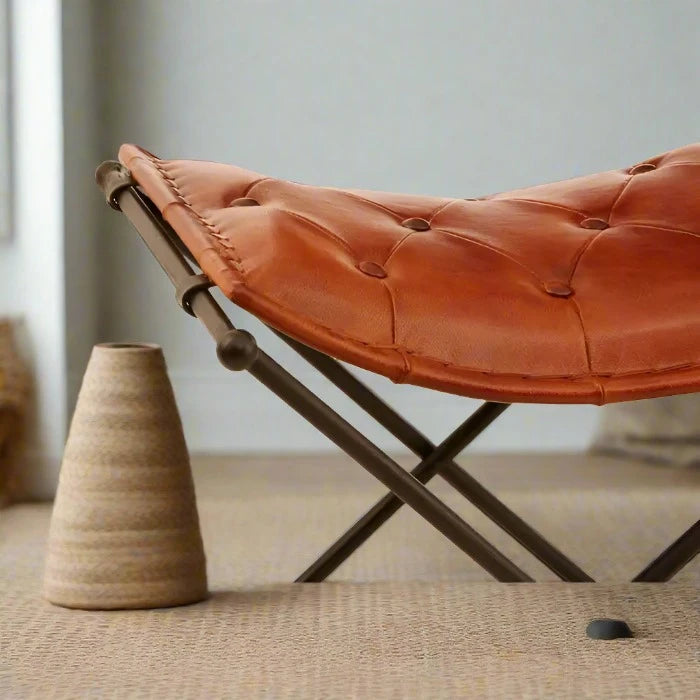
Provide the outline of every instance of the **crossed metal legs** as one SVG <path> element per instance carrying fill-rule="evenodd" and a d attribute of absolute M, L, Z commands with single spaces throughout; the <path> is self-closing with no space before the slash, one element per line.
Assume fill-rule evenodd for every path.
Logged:
<path fill-rule="evenodd" d="M 508 582 L 533 581 L 530 577 L 489 543 L 451 509 L 425 488 L 424 484 L 438 473 L 553 571 L 566 581 L 593 581 L 590 577 L 452 461 L 464 448 L 507 408 L 507 404 L 485 403 L 440 444 L 435 446 L 336 361 L 283 335 L 285 341 L 423 460 L 409 474 L 259 348 L 250 334 L 235 328 L 208 290 L 211 285 L 204 276 L 194 274 L 177 243 L 177 238 L 146 197 L 138 191 L 128 172 L 119 163 L 107 162 L 98 169 L 98 180 L 112 206 L 123 211 L 133 224 L 176 288 L 178 300 L 186 311 L 201 320 L 217 343 L 217 355 L 227 369 L 248 371 L 392 491 L 382 499 L 299 577 L 298 581 L 319 581 L 324 579 L 405 502 L 498 580 Z M 647 581 L 666 580 L 697 554 L 700 547 L 700 527 L 698 522 L 634 579 Z"/>
<path fill-rule="evenodd" d="M 563 580 L 575 582 L 593 581 L 589 576 L 513 512 L 476 480 L 451 460 L 435 458 L 437 448 L 422 434 L 340 364 L 335 360 L 278 332 L 281 338 L 400 441 L 424 460 L 410 473 L 422 483 L 426 483 L 437 473 Z M 296 580 L 306 582 L 323 580 L 369 537 L 375 530 L 401 507 L 402 503 L 394 494 L 389 493 L 361 518 Z M 468 431 L 462 450 L 505 411 L 509 404 L 485 402 L 463 425 Z"/>

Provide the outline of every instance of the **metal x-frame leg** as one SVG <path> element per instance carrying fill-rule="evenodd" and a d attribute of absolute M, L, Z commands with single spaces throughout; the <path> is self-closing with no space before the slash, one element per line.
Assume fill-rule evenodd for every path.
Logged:
<path fill-rule="evenodd" d="M 127 170 L 117 162 L 109 161 L 98 168 L 97 178 L 110 204 L 128 217 L 175 286 L 178 302 L 188 313 L 199 318 L 216 341 L 219 360 L 230 370 L 247 370 L 391 490 L 296 580 L 306 582 L 324 580 L 405 502 L 498 580 L 506 582 L 527 582 L 533 580 L 424 486 L 437 473 L 561 578 L 566 581 L 593 581 L 590 577 L 452 460 L 507 408 L 508 404 L 486 402 L 444 440 L 436 446 L 335 360 L 280 333 L 280 337 L 422 460 L 409 474 L 259 348 L 250 333 L 235 328 L 208 290 L 212 285 L 204 275 L 196 275 L 185 258 L 188 253 L 145 195 L 137 189 Z M 696 523 L 633 580 L 638 581 L 666 581 L 695 556 L 700 548 L 700 524 Z"/>
<path fill-rule="evenodd" d="M 435 459 L 436 447 L 423 435 L 337 361 L 278 332 L 280 337 L 321 373 L 353 400 L 403 444 L 424 460 L 410 473 L 422 483 L 426 483 L 437 473 L 563 580 L 575 582 L 593 581 L 589 576 L 453 461 Z M 361 518 L 296 580 L 305 582 L 323 580 L 369 537 L 374 531 L 401 507 L 402 503 L 394 494 L 389 493 Z M 486 402 L 464 423 L 472 431 L 465 447 L 506 410 L 508 404 Z"/>

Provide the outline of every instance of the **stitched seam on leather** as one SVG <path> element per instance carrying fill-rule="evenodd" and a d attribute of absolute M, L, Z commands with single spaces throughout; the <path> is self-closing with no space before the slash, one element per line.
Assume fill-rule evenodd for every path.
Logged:
<path fill-rule="evenodd" d="M 154 166 L 184 207 L 194 216 L 195 220 L 206 228 L 215 238 L 219 243 L 223 243 L 220 239 L 221 235 L 212 224 L 208 224 L 194 209 L 191 204 L 183 195 L 174 179 L 167 172 L 157 157 L 148 155 Z M 397 349 L 394 345 L 386 346 L 370 343 L 348 335 L 340 334 L 335 330 L 315 320 L 305 316 L 312 324 L 341 339 L 350 341 L 374 349 Z M 244 279 L 240 282 L 255 295 L 280 309 L 293 312 L 293 310 L 267 295 L 256 290 L 250 290 Z M 289 213 L 305 222 L 316 226 L 335 238 L 335 235 L 301 216 L 287 211 Z M 345 242 L 339 239 L 343 243 L 349 248 Z M 228 255 L 222 256 L 230 259 Z M 217 251 L 220 255 L 223 251 Z"/>
<path fill-rule="evenodd" d="M 412 235 L 417 232 L 413 230 L 409 230 L 400 240 L 396 242 L 389 252 L 387 256 L 382 265 L 382 267 L 386 267 L 389 261 L 402 244 Z"/>
<path fill-rule="evenodd" d="M 395 345 L 387 346 L 370 343 L 339 332 L 306 316 L 304 317 L 315 326 L 342 340 L 346 340 L 370 348 L 378 350 L 392 349 L 408 356 L 412 355 L 441 365 L 476 374 L 506 378 L 515 377 L 531 380 L 569 380 L 626 377 L 645 376 L 681 370 L 689 370 L 700 368 L 700 363 L 684 363 L 651 370 L 592 375 L 588 374 L 575 374 L 553 375 L 510 373 L 479 369 L 456 363 L 448 362 L 436 357 Z M 181 193 L 176 183 L 160 165 L 160 160 L 147 154 L 154 166 L 184 205 L 190 210 L 196 220 L 216 237 L 217 242 L 221 243 L 220 239 L 221 235 L 212 224 L 203 219 Z M 298 312 L 285 306 L 267 295 L 256 290 L 250 290 L 251 293 L 282 310 L 298 314 Z M 464 236 L 443 229 L 438 229 L 450 235 Z M 490 247 L 466 237 L 465 238 L 473 243 Z M 497 249 L 491 249 L 497 252 L 509 257 Z M 242 280 L 243 285 L 249 289 L 248 285 Z"/>
<path fill-rule="evenodd" d="M 568 276 L 568 284 L 571 286 L 575 272 L 583 255 L 589 248 L 607 229 L 597 231 L 586 239 L 586 240 L 579 249 L 572 263 L 571 271 Z"/>
<path fill-rule="evenodd" d="M 623 193 L 632 180 L 634 176 L 628 176 L 616 195 L 611 204 L 607 218 L 608 224 L 608 228 L 604 229 L 598 231 L 586 240 L 575 257 L 572 266 L 568 279 L 570 286 L 583 254 L 587 251 L 594 241 L 613 225 L 611 221 L 613 211 Z"/>
<path fill-rule="evenodd" d="M 382 280 L 382 285 L 385 289 L 388 295 L 391 315 L 391 339 L 392 345 L 396 346 L 396 322 L 397 316 L 395 303 L 395 299 L 392 290 L 386 282 L 386 280 Z"/>
<path fill-rule="evenodd" d="M 585 218 L 587 214 L 578 210 L 558 204 L 551 203 L 533 199 L 516 197 L 507 197 L 498 197 L 486 201 L 501 201 L 506 202 L 513 201 L 529 203 L 554 208 L 578 215 Z"/>
<path fill-rule="evenodd" d="M 576 312 L 580 324 L 589 372 L 589 374 L 593 379 L 592 360 L 590 343 L 584 323 L 581 310 L 579 305 L 575 298 L 570 297 Z M 568 283 L 569 287 L 573 287 L 573 278 L 578 267 L 580 261 L 584 254 L 590 247 L 607 229 L 603 229 L 590 236 L 580 248 L 572 264 L 572 268 L 568 278 Z M 596 381 L 599 391 L 601 391 L 600 383 Z"/>
<path fill-rule="evenodd" d="M 612 221 L 612 217 L 614 210 L 620 199 L 634 178 L 631 174 L 623 184 L 614 200 L 611 205 L 607 219 L 609 226 L 613 225 Z"/>
<path fill-rule="evenodd" d="M 268 177 L 262 177 L 254 181 L 247 186 L 242 193 L 242 197 L 248 197 L 253 188 L 262 183 L 267 181 L 274 180 L 274 178 Z"/>
<path fill-rule="evenodd" d="M 347 242 L 329 229 L 304 216 L 289 210 L 275 208 L 277 210 L 313 227 L 318 231 L 326 235 L 345 248 L 353 260 L 356 260 L 356 253 Z"/>
<path fill-rule="evenodd" d="M 384 261 L 383 265 L 385 267 L 394 254 L 409 236 L 417 232 L 414 230 L 409 230 L 400 240 L 395 243 Z M 438 206 L 429 216 L 428 220 L 432 227 L 432 221 L 435 216 L 436 215 L 448 206 L 458 201 L 463 201 L 461 200 L 453 199 Z"/>
<path fill-rule="evenodd" d="M 382 280 L 383 285 L 388 293 L 391 312 L 391 324 L 392 328 L 391 335 L 393 348 L 399 356 L 403 367 L 401 372 L 395 381 L 401 383 L 405 382 L 410 373 L 411 367 L 408 357 L 403 348 L 396 343 L 397 332 L 396 322 L 397 316 L 395 297 L 391 288 L 387 283 L 386 280 Z"/>
<path fill-rule="evenodd" d="M 518 201 L 545 206 L 549 206 L 575 214 L 585 218 L 586 214 L 582 212 L 566 207 L 536 200 L 520 198 L 504 198 L 495 201 Z M 431 213 L 427 219 L 432 226 L 435 217 L 444 211 L 448 206 L 458 203 L 464 203 L 465 200 L 459 199 L 453 199 L 441 205 Z M 505 251 L 479 241 L 479 244 L 498 252 L 501 252 L 515 262 L 519 264 L 533 274 L 542 285 L 543 283 L 537 273 L 515 259 L 509 256 Z M 393 247 L 383 264 L 386 265 L 395 252 L 414 231 L 411 231 L 399 240 Z M 464 234 L 450 229 L 437 227 L 439 228 L 435 230 L 440 230 L 449 234 L 463 237 L 472 242 L 476 243 L 478 242 Z"/>
<path fill-rule="evenodd" d="M 184 208 L 187 213 L 190 214 L 190 209 L 185 202 L 179 201 L 173 201 L 166 203 L 164 207 L 160 210 L 162 216 L 167 222 L 167 214 L 169 210 L 174 207 L 180 207 Z"/>
<path fill-rule="evenodd" d="M 596 384 L 600 393 L 601 404 L 607 403 L 607 392 L 605 387 L 603 383 L 598 380 L 599 379 L 593 378 Z"/>
<path fill-rule="evenodd" d="M 536 278 L 539 283 L 543 285 L 543 281 L 535 271 L 531 269 L 523 263 L 510 255 L 501 249 L 493 246 L 493 245 L 474 239 L 464 233 L 445 228 L 437 228 L 433 231 L 438 231 L 458 238 L 464 240 L 492 251 L 508 259 L 512 262 L 524 269 Z"/>
<path fill-rule="evenodd" d="M 409 358 L 406 352 L 401 348 L 397 347 L 397 351 L 401 358 L 403 365 L 403 369 L 400 375 L 396 378 L 395 383 L 405 383 L 407 379 L 411 373 L 411 366 Z"/>
<path fill-rule="evenodd" d="M 604 398 L 604 394 L 602 386 L 600 382 L 594 379 L 592 367 L 590 344 L 583 319 L 582 313 L 579 304 L 573 295 L 570 300 L 574 308 L 580 324 L 588 369 L 589 370 L 588 374 L 595 382 L 599 392 L 602 401 Z"/>
<path fill-rule="evenodd" d="M 329 189 L 346 196 L 357 201 L 362 202 L 371 206 L 379 209 L 399 220 L 403 219 L 402 215 L 379 203 L 366 198 L 353 192 L 347 190 L 343 190 L 339 188 L 327 188 Z"/>
<path fill-rule="evenodd" d="M 573 295 L 570 300 L 575 309 L 580 325 L 582 333 L 588 369 L 589 369 L 589 374 L 593 374 L 592 368 L 590 346 L 580 307 Z"/>
<path fill-rule="evenodd" d="M 662 374 L 667 372 L 700 368 L 700 363 L 683 363 L 666 367 L 642 371 L 634 371 L 615 373 L 605 373 L 591 374 L 587 373 L 555 374 L 549 375 L 512 372 L 503 372 L 479 369 L 451 362 L 404 348 L 407 354 L 435 362 L 446 367 L 451 367 L 477 374 L 505 377 L 519 377 L 524 379 L 547 380 L 555 380 L 564 379 L 568 380 L 587 379 L 606 379 L 632 377 Z"/>
<path fill-rule="evenodd" d="M 582 245 L 573 262 L 571 271 L 568 278 L 568 282 L 569 286 L 573 286 L 573 279 L 582 258 L 585 253 L 608 229 L 607 228 L 598 231 L 593 235 Z M 572 297 L 572 301 L 580 323 L 586 355 L 587 362 L 590 376 L 593 377 L 591 349 L 590 343 L 583 320 L 581 309 L 577 301 Z M 632 179 L 632 176 L 629 176 L 618 192 L 610 207 L 608 218 L 608 223 L 610 224 L 613 210 Z M 601 382 L 597 382 L 598 390 L 602 392 Z M 605 397 L 601 392 L 601 400 Z"/>
<path fill-rule="evenodd" d="M 670 167 L 691 165 L 696 166 L 700 165 L 700 161 L 677 161 L 679 162 L 664 163 L 656 168 L 657 170 Z"/>
<path fill-rule="evenodd" d="M 232 245 L 220 234 L 215 226 L 196 211 L 189 201 L 185 198 L 175 180 L 166 170 L 160 159 L 154 157 L 150 158 L 154 166 L 161 175 L 174 194 L 199 223 L 206 228 L 219 244 L 224 247 L 224 251 L 219 250 L 218 253 L 231 262 L 243 278 L 245 275 L 245 270 L 241 257 Z"/>
<path fill-rule="evenodd" d="M 427 218 L 428 222 L 432 225 L 433 220 L 436 216 L 444 211 L 449 206 L 458 202 L 464 203 L 466 200 L 458 199 L 453 199 L 437 207 Z"/>
<path fill-rule="evenodd" d="M 676 233 L 689 235 L 695 237 L 700 237 L 700 232 L 696 232 L 653 224 L 649 224 L 633 222 L 617 223 L 616 227 L 625 226 L 633 227 L 650 228 L 656 230 L 673 232 Z"/>

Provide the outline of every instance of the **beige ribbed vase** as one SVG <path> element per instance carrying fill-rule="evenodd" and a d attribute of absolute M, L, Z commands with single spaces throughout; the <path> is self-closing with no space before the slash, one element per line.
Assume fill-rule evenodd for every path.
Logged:
<path fill-rule="evenodd" d="M 65 450 L 49 535 L 44 587 L 45 597 L 53 603 L 72 608 L 97 609 L 144 608 L 173 606 L 200 601 L 207 596 L 206 568 L 188 453 L 177 408 L 161 349 L 154 345 L 103 344 L 94 347 L 83 381 Z"/>

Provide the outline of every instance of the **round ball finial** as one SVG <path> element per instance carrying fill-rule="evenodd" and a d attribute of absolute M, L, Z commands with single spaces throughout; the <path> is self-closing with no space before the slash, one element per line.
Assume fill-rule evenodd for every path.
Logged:
<path fill-rule="evenodd" d="M 254 337 L 247 331 L 234 329 L 228 331 L 219 339 L 216 350 L 218 358 L 222 365 L 228 369 L 234 371 L 239 371 L 249 369 L 253 364 L 257 358 L 258 350 L 257 344 Z"/>

